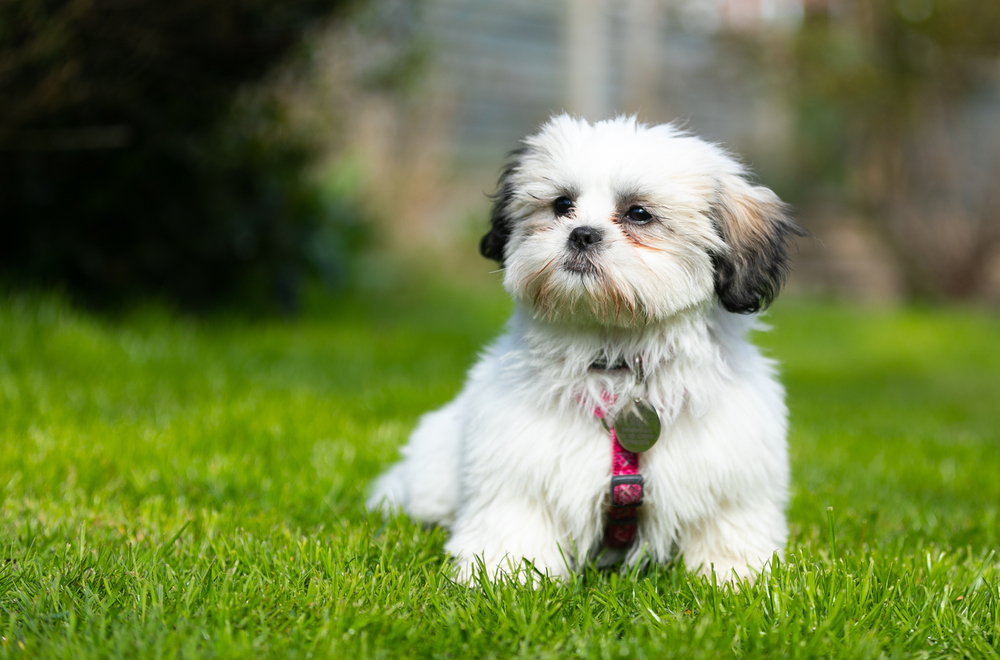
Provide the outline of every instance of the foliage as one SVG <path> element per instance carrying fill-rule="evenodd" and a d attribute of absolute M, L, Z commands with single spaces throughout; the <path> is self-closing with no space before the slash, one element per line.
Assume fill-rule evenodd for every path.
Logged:
<path fill-rule="evenodd" d="M 997 657 L 1000 637 L 1000 565 L 997 558 L 1000 447 L 994 385 L 1000 375 L 1000 338 L 995 317 L 958 309 L 871 311 L 829 306 L 776 305 L 770 319 L 775 330 L 758 337 L 782 363 L 792 414 L 793 495 L 788 556 L 769 577 L 734 593 L 671 567 L 628 573 L 588 571 L 563 584 L 535 578 L 533 589 L 512 583 L 468 589 L 451 583 L 441 549 L 445 534 L 398 519 L 386 523 L 362 510 L 365 484 L 392 458 L 420 413 L 452 397 L 477 349 L 498 332 L 510 306 L 501 293 L 422 288 L 413 283 L 392 294 L 373 292 L 338 301 L 335 319 L 323 314 L 330 301 L 318 300 L 298 322 L 173 318 L 152 307 L 114 322 L 81 314 L 59 300 L 17 296 L 0 305 L 0 657 L 513 657 Z M 832 505 L 833 539 L 826 520 Z"/>
<path fill-rule="evenodd" d="M 116 300 L 138 293 L 164 294 L 191 304 L 203 304 L 237 292 L 278 290 L 286 305 L 292 304 L 298 276 L 310 263 L 308 245 L 320 227 L 328 225 L 349 241 L 351 232 L 337 227 L 354 219 L 336 213 L 317 186 L 306 177 L 314 155 L 310 143 L 290 127 L 283 104 L 273 95 L 245 90 L 295 49 L 308 25 L 345 4 L 347 0 L 296 0 L 278 3 L 257 0 L 116 2 L 112 0 L 13 0 L 0 4 L 0 230 L 0 263 L 10 279 L 63 284 L 95 301 Z"/>
<path fill-rule="evenodd" d="M 831 190 L 870 218 L 899 256 L 912 291 L 920 295 L 970 297 L 980 294 L 1000 246 L 1000 199 L 993 184 L 1000 169 L 1000 136 L 992 120 L 978 120 L 976 114 L 995 116 L 1000 97 L 995 61 L 1000 52 L 1000 5 L 966 0 L 847 0 L 808 12 L 793 48 L 796 76 L 791 90 L 798 110 L 799 126 L 797 141 L 800 180 L 806 188 L 828 194 Z"/>

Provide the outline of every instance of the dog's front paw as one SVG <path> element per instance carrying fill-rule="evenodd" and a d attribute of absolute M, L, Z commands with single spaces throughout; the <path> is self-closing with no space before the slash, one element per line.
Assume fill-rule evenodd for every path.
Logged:
<path fill-rule="evenodd" d="M 689 567 L 697 569 L 698 573 L 710 579 L 714 579 L 719 586 L 727 584 L 736 586 L 745 581 L 753 584 L 758 576 L 769 571 L 769 562 L 749 561 L 741 558 L 725 557 L 716 557 L 703 560 L 700 564 Z"/>
<path fill-rule="evenodd" d="M 484 581 L 489 582 L 497 582 L 505 580 L 510 580 L 524 584 L 533 578 L 544 574 L 536 570 L 531 562 L 506 556 L 498 560 L 487 560 L 480 554 L 467 559 L 460 557 L 454 560 L 456 581 L 467 586 L 474 586 Z"/>
<path fill-rule="evenodd" d="M 526 558 L 519 558 L 506 555 L 498 560 L 487 560 L 481 555 L 467 559 L 463 557 L 455 558 L 454 563 L 456 571 L 454 575 L 456 581 L 467 586 L 475 586 L 483 581 L 492 582 L 499 582 L 508 580 L 522 584 L 532 584 L 541 578 L 558 579 L 565 579 L 570 572 L 565 567 L 561 570 L 546 566 Z"/>
<path fill-rule="evenodd" d="M 787 535 L 784 517 L 778 506 L 747 509 L 729 509 L 716 516 L 687 527 L 681 537 L 679 545 L 688 569 L 714 579 L 717 583 L 738 586 L 744 579 L 752 583 L 762 574 L 769 572 L 772 559 L 775 555 L 780 559 Z"/>
<path fill-rule="evenodd" d="M 540 507 L 507 497 L 494 499 L 483 506 L 476 502 L 468 503 L 451 530 L 451 536 L 444 548 L 457 568 L 457 580 L 471 585 L 482 577 L 492 582 L 508 579 L 514 579 L 523 583 L 531 576 L 568 577 L 570 571 L 565 554 L 559 543 L 559 537 L 551 522 Z"/>

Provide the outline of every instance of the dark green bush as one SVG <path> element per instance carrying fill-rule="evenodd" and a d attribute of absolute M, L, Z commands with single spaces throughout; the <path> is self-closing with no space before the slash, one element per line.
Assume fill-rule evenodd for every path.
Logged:
<path fill-rule="evenodd" d="M 247 85 L 261 80 L 276 63 L 293 55 L 308 25 L 345 5 L 346 0 L 170 0 L 73 0 L 67 1 L 9 0 L 0 4 L 0 270 L 7 281 L 63 286 L 91 301 L 106 303 L 152 294 L 195 307 L 243 297 L 294 307 L 298 280 L 312 268 L 330 280 L 343 272 L 345 256 L 356 237 L 354 212 L 326 197 L 306 174 L 315 153 L 309 143 L 288 126 L 280 103 L 268 95 L 246 93 Z"/>

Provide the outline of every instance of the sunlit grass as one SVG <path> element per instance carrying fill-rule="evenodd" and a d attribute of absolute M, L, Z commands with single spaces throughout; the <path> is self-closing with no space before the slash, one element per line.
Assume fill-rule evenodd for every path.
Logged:
<path fill-rule="evenodd" d="M 780 301 L 768 319 L 774 330 L 757 338 L 782 364 L 792 415 L 793 496 L 788 557 L 769 578 L 737 591 L 718 588 L 675 567 L 628 573 L 588 571 L 563 584 L 536 579 L 533 589 L 510 583 L 469 589 L 452 584 L 442 555 L 443 531 L 369 517 L 361 508 L 365 486 L 402 443 L 420 413 L 445 401 L 457 390 L 479 347 L 499 332 L 510 305 L 499 293 L 416 286 L 393 294 L 372 293 L 341 301 L 316 301 L 299 321 L 191 320 L 151 308 L 111 320 L 82 313 L 54 297 L 14 295 L 0 306 L 0 656 L 53 657 L 542 657 L 1000 657 L 1000 562 L 996 555 L 1000 488 L 1000 318 L 969 310 L 873 310 Z"/>

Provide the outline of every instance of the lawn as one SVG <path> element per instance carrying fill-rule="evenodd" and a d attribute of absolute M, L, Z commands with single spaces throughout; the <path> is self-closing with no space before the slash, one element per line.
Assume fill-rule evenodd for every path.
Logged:
<path fill-rule="evenodd" d="M 780 299 L 758 341 L 782 362 L 792 416 L 793 497 L 788 555 L 769 577 L 739 591 L 717 587 L 674 566 L 629 573 L 587 571 L 564 583 L 538 580 L 533 589 L 509 583 L 470 589 L 451 583 L 442 555 L 443 531 L 367 515 L 361 506 L 368 481 L 393 457 L 420 413 L 447 400 L 456 391 L 479 346 L 497 334 L 510 307 L 496 287 L 459 289 L 425 283 L 400 290 L 309 302 L 305 315 L 293 321 L 249 319 L 232 314 L 197 320 L 150 306 L 112 317 L 90 315 L 50 295 L 8 295 L 0 307 L 0 657 L 685 657 L 1000 657 L 1000 560 L 997 549 L 1000 488 L 1000 320 L 995 313 L 962 309 L 867 309 Z"/>

